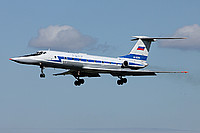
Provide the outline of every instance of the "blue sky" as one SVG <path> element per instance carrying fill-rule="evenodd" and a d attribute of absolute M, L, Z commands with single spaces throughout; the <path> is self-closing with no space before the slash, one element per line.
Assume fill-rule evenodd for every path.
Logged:
<path fill-rule="evenodd" d="M 199 46 L 200 42 L 193 40 L 198 39 L 199 33 L 186 30 L 188 32 L 179 32 L 188 28 L 199 29 L 200 21 L 199 15 L 200 11 L 200 2 L 195 0 L 191 1 L 182 0 L 172 1 L 173 0 L 164 1 L 152 0 L 154 1 L 114 0 L 103 0 L 99 1 L 87 0 L 62 0 L 56 1 L 40 0 L 29 1 L 21 0 L 17 1 L 5 0 L 1 0 L 0 3 L 0 46 L 1 44 L 0 54 L 2 58 L 1 64 L 0 105 L 0 130 L 6 133 L 15 132 L 19 133 L 24 132 L 70 132 L 69 128 L 81 128 L 81 131 L 77 130 L 73 132 L 86 131 L 91 133 L 91 127 L 97 129 L 93 132 L 116 132 L 116 130 L 124 132 L 144 132 L 150 133 L 158 130 L 161 132 L 174 132 L 179 131 L 196 133 L 200 131 L 200 104 L 200 97 Z M 40 79 L 39 76 L 40 71 L 39 67 L 33 66 L 20 65 L 9 61 L 9 58 L 35 52 L 42 48 L 30 47 L 30 41 L 38 36 L 40 30 L 56 25 L 61 26 L 67 25 L 72 27 L 84 35 L 87 35 L 96 40 L 96 44 L 91 44 L 81 49 L 71 50 L 73 52 L 85 52 L 92 54 L 110 56 L 116 57 L 128 53 L 133 46 L 135 42 L 130 42 L 131 36 L 136 35 L 159 36 L 189 35 L 191 32 L 196 38 L 188 42 L 188 47 L 195 47 L 195 49 L 190 49 L 178 47 L 167 47 L 162 45 L 162 42 L 153 43 L 148 60 L 149 64 L 148 69 L 155 70 L 188 70 L 190 74 L 184 75 L 171 74 L 173 75 L 162 74 L 155 77 L 128 77 L 128 84 L 121 86 L 116 85 L 116 79 L 109 75 L 104 75 L 100 78 L 86 78 L 86 83 L 80 87 L 73 86 L 74 78 L 71 76 L 52 77 L 53 73 L 61 72 L 64 70 L 45 69 L 47 79 Z M 198 28 L 193 28 L 195 23 Z"/>

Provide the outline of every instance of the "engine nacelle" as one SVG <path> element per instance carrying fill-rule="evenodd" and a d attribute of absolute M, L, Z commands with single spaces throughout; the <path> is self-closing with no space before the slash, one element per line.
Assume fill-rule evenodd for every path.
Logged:
<path fill-rule="evenodd" d="M 146 67 L 148 64 L 147 64 L 143 66 L 137 66 L 139 67 L 135 66 L 130 66 L 128 61 L 124 61 L 122 64 L 121 68 L 129 68 L 135 70 Z"/>
<path fill-rule="evenodd" d="M 125 61 L 123 62 L 121 67 L 123 68 L 128 67 L 129 64 L 128 61 Z"/>

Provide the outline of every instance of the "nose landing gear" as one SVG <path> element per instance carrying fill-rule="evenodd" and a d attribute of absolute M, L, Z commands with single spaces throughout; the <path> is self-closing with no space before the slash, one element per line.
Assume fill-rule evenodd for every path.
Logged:
<path fill-rule="evenodd" d="M 40 76 L 40 78 L 45 78 L 45 74 L 43 73 L 41 73 Z"/>
<path fill-rule="evenodd" d="M 41 70 L 40 78 L 45 78 L 45 76 L 44 71 L 43 73 L 44 68 L 41 64 L 40 66 Z"/>

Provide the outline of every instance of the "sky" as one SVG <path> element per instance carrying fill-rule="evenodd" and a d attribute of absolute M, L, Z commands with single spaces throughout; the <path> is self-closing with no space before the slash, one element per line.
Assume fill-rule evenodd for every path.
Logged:
<path fill-rule="evenodd" d="M 164 133 L 173 133 L 177 132 L 190 133 L 200 133 L 200 76 L 199 68 L 200 64 L 199 60 L 200 52 L 200 19 L 199 15 L 200 11 L 200 1 L 194 0 L 178 0 L 174 1 L 170 0 L 164 1 L 155 0 L 149 1 L 145 0 L 141 1 L 129 0 L 83 0 L 39 0 L 20 0 L 16 1 L 12 0 L 0 0 L 0 56 L 2 57 L 0 73 L 1 73 L 0 82 L 0 132 L 9 133 L 58 133 L 78 133 L 82 132 L 93 133 L 112 133 L 117 132 L 130 133 L 134 132 L 145 133 L 151 133 L 155 132 Z M 46 79 L 39 79 L 40 67 L 23 65 L 9 61 L 9 58 L 31 53 L 35 52 L 42 49 L 48 49 L 72 52 L 81 52 L 96 55 L 101 55 L 115 57 L 126 54 L 131 50 L 135 43 L 130 41 L 133 35 L 143 35 L 153 37 L 187 37 L 187 40 L 165 41 L 159 41 L 152 43 L 148 60 L 149 66 L 146 68 L 150 70 L 169 71 L 180 71 L 185 70 L 189 72 L 188 74 L 160 74 L 155 77 L 128 77 L 128 83 L 122 86 L 116 85 L 117 78 L 110 75 L 102 75 L 101 78 L 85 78 L 85 84 L 80 87 L 73 86 L 74 77 L 70 76 L 61 76 L 55 77 L 51 74 L 66 71 L 59 69 L 54 70 L 50 68 L 45 69 Z"/>

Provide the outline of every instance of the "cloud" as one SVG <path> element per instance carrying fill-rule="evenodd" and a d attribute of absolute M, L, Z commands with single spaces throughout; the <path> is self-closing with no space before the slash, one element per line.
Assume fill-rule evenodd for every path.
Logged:
<path fill-rule="evenodd" d="M 175 32 L 173 36 L 176 37 L 187 37 L 187 39 L 181 40 L 164 40 L 160 41 L 160 45 L 161 47 L 174 48 L 186 50 L 200 50 L 200 26 L 198 24 L 194 24 L 194 25 L 185 26 L 181 28 L 180 28 Z"/>
<path fill-rule="evenodd" d="M 106 41 L 105 43 L 101 43 L 96 45 L 92 45 L 92 46 L 87 48 L 86 51 L 87 52 L 88 51 L 93 54 L 97 54 L 95 53 L 102 54 L 107 54 L 105 53 L 109 54 L 109 57 L 113 52 L 114 51 L 116 50 L 116 47 L 107 43 Z"/>
<path fill-rule="evenodd" d="M 81 33 L 77 30 L 71 26 L 65 25 L 61 26 L 57 25 L 53 26 L 48 26 L 47 28 L 43 28 L 39 30 L 37 37 L 34 38 L 30 40 L 29 45 L 29 46 L 41 48 L 49 48 L 57 50 L 79 50 L 84 48 L 90 45 L 95 44 L 96 44 L 97 40 L 92 37 Z"/>

